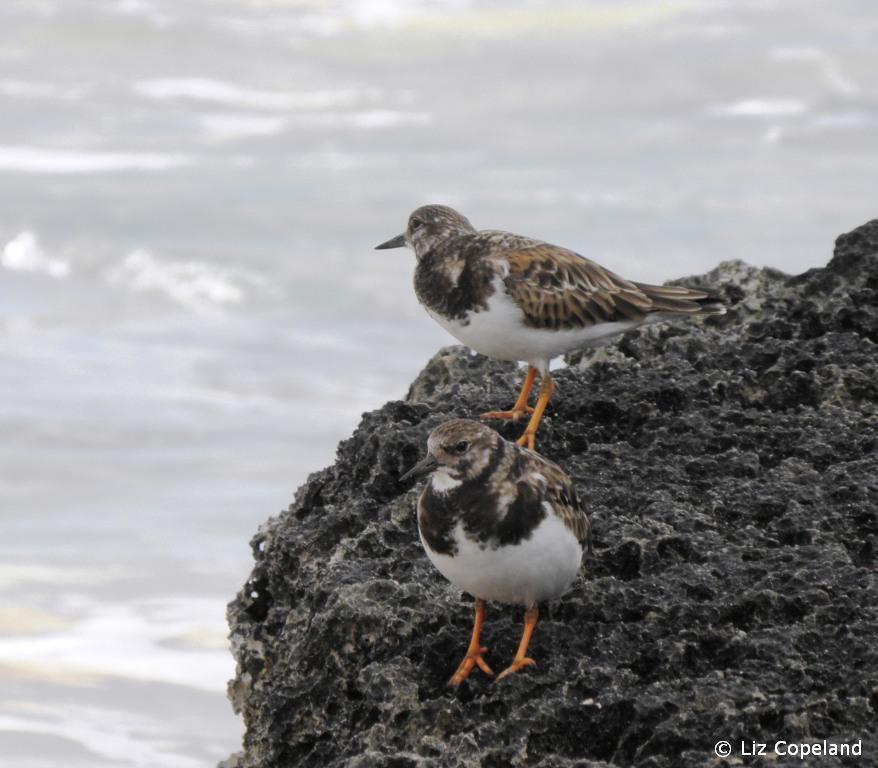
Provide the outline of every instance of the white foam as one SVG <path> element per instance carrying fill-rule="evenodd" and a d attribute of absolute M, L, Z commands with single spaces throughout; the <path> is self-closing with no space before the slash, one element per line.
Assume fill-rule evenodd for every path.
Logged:
<path fill-rule="evenodd" d="M 356 127 L 367 129 L 390 127 L 398 125 L 422 125 L 431 122 L 431 114 L 424 112 L 408 112 L 384 109 L 386 110 L 371 110 L 354 113 L 351 119 Z"/>
<path fill-rule="evenodd" d="M 107 5 L 106 10 L 122 15 L 139 17 L 156 27 L 161 29 L 169 26 L 175 21 L 175 16 L 168 11 L 175 10 L 174 4 L 162 3 L 161 5 L 143 0 L 118 0 L 114 3 Z"/>
<path fill-rule="evenodd" d="M 222 141 L 233 140 L 241 138 L 276 135 L 284 131 L 287 125 L 287 120 L 281 117 L 273 116 L 242 114 L 210 114 L 200 118 L 201 126 L 209 138 Z"/>
<path fill-rule="evenodd" d="M 354 23 L 363 27 L 382 26 L 391 26 L 398 25 L 414 17 L 420 9 L 418 3 L 404 2 L 397 0 L 368 0 L 368 2 L 359 2 L 351 4 L 345 9 Z M 459 3 L 451 3 L 452 7 Z"/>
<path fill-rule="evenodd" d="M 19 272 L 32 272 L 43 273 L 57 279 L 67 277 L 70 273 L 70 265 L 64 260 L 48 256 L 40 246 L 34 233 L 30 231 L 23 231 L 5 245 L 0 256 L 0 264 L 7 270 Z"/>
<path fill-rule="evenodd" d="M 81 174 L 126 171 L 164 171 L 191 164 L 192 158 L 183 154 L 134 153 L 116 152 L 58 150 L 33 147 L 4 145 L 0 147 L 0 171 L 42 174 Z"/>
<path fill-rule="evenodd" d="M 179 746 L 169 739 L 167 724 L 153 719 L 135 718 L 111 709 L 83 706 L 65 707 L 63 712 L 54 707 L 39 704 L 28 706 L 23 715 L 0 715 L 0 733 L 7 731 L 36 734 L 47 737 L 68 739 L 91 754 L 108 761 L 110 765 L 141 768 L 203 768 L 203 763 L 196 758 L 183 754 Z M 65 760 L 66 764 L 82 765 L 71 757 L 72 763 Z M 27 765 L 44 765 L 26 760 Z"/>
<path fill-rule="evenodd" d="M 800 115 L 806 113 L 811 108 L 805 102 L 795 99 L 763 99 L 755 98 L 738 101 L 731 104 L 712 107 L 709 111 L 711 115 L 735 117 L 779 117 Z"/>
<path fill-rule="evenodd" d="M 107 583 L 126 575 L 125 571 L 119 568 L 112 568 L 103 567 L 99 572 L 85 567 L 79 568 L 57 567 L 34 564 L 14 565 L 0 562 L 0 589 L 6 589 L 30 584 L 51 585 L 65 584 L 78 586 L 83 585 Z"/>
<path fill-rule="evenodd" d="M 210 692 L 219 692 L 233 671 L 233 661 L 222 640 L 225 630 L 222 606 L 212 599 L 179 597 L 120 603 L 86 601 L 76 606 L 79 618 L 65 617 L 63 630 L 39 635 L 28 634 L 0 636 L 0 663 L 14 670 L 19 676 L 85 682 L 95 679 L 113 677 L 182 685 Z"/>
<path fill-rule="evenodd" d="M 125 285 L 137 292 L 158 292 L 180 304 L 193 309 L 198 309 L 210 306 L 238 305 L 247 298 L 247 288 L 261 286 L 265 281 L 257 274 L 246 270 L 211 265 L 200 261 L 181 261 L 161 260 L 146 250 L 140 249 L 129 254 L 120 265 L 108 271 L 106 276 L 110 283 Z"/>
<path fill-rule="evenodd" d="M 190 100 L 221 104 L 238 107 L 268 110 L 324 109 L 351 105 L 357 99 L 357 92 L 352 89 L 292 92 L 249 89 L 228 82 L 207 78 L 192 77 L 188 78 L 171 78 L 144 80 L 134 83 L 133 88 L 140 95 L 160 101 Z"/>
<path fill-rule="evenodd" d="M 74 689 L 113 679 L 139 682 L 137 689 L 148 701 L 122 707 L 115 697 L 105 703 L 89 704 L 88 696 L 71 708 L 66 696 L 57 701 L 37 697 L 20 703 L 7 700 L 0 710 L 0 733 L 14 731 L 68 739 L 114 766 L 193 768 L 204 764 L 192 755 L 183 726 L 175 730 L 149 702 L 152 683 L 189 687 L 201 699 L 203 690 L 218 698 L 235 667 L 224 638 L 226 633 L 222 606 L 212 599 L 176 597 L 118 602 L 82 597 L 69 603 L 53 625 L 44 624 L 39 633 L 0 636 L 0 667 L 5 678 L 17 679 L 22 685 L 50 685 L 76 693 Z M 73 759 L 68 764 L 85 765 Z"/>

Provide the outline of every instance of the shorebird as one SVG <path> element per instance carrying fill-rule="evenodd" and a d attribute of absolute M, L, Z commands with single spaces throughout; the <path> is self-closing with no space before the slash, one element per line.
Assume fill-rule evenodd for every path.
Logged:
<path fill-rule="evenodd" d="M 459 340 L 479 353 L 502 360 L 526 362 L 528 367 L 520 394 L 511 409 L 482 413 L 482 419 L 509 419 L 515 422 L 530 413 L 530 419 L 518 443 L 534 449 L 536 432 L 555 386 L 549 371 L 551 360 L 570 351 L 600 344 L 611 337 L 648 322 L 724 312 L 718 299 L 705 291 L 681 286 L 657 286 L 629 281 L 571 250 L 542 241 L 502 231 L 476 230 L 466 217 L 445 205 L 426 205 L 415 210 L 410 216 L 405 232 L 375 247 L 379 250 L 407 246 L 413 248 L 417 259 L 414 281 L 416 295 L 431 317 Z M 538 371 L 542 378 L 536 405 L 532 409 L 527 403 Z"/>
<path fill-rule="evenodd" d="M 437 427 L 428 437 L 427 456 L 401 477 L 400 481 L 429 474 L 430 478 L 420 496 L 417 509 L 418 528 L 423 547 L 434 566 L 457 587 L 475 597 L 475 621 L 467 653 L 448 683 L 457 688 L 477 665 L 487 675 L 494 675 L 484 658 L 488 650 L 481 645 L 480 637 L 487 600 L 523 606 L 526 610 L 522 638 L 512 663 L 498 676 L 497 681 L 535 662 L 526 654 L 538 617 L 538 604 L 560 597 L 569 589 L 581 567 L 584 551 L 590 549 L 590 526 L 571 480 L 557 465 L 529 450 L 507 441 L 486 425 L 470 420 L 452 420 Z"/>

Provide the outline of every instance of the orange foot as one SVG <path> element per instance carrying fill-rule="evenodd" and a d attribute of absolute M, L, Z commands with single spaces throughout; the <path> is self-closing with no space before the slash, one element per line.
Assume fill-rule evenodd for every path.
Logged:
<path fill-rule="evenodd" d="M 534 660 L 526 656 L 526 654 L 530 640 L 538 620 L 538 610 L 535 604 L 525 612 L 524 623 L 524 629 L 520 643 L 514 658 L 510 666 L 499 675 L 495 680 L 498 682 L 505 677 L 527 666 L 535 665 Z"/>
<path fill-rule="evenodd" d="M 510 420 L 516 423 L 523 417 L 534 412 L 534 408 L 525 405 L 523 408 L 516 408 L 506 411 L 492 411 L 481 414 L 479 418 L 483 420 L 494 419 Z"/>
<path fill-rule="evenodd" d="M 506 411 L 491 411 L 480 415 L 480 419 L 496 419 L 511 420 L 516 423 L 525 415 L 533 414 L 534 409 L 527 405 L 529 396 L 534 383 L 537 371 L 534 367 L 529 366 L 519 396 L 512 408 Z"/>
<path fill-rule="evenodd" d="M 479 647 L 468 652 L 460 664 L 457 670 L 447 683 L 449 687 L 458 687 L 463 681 L 467 679 L 474 667 L 478 666 L 483 672 L 489 676 L 493 676 L 493 672 L 484 660 L 483 655 L 488 652 L 486 647 Z"/>
<path fill-rule="evenodd" d="M 508 668 L 507 668 L 498 675 L 495 682 L 498 682 L 507 676 L 518 671 L 523 668 L 529 666 L 537 664 L 533 659 L 526 657 L 522 658 L 516 658 Z"/>
<path fill-rule="evenodd" d="M 550 375 L 546 374 L 543 379 L 535 409 L 522 436 L 516 441 L 518 445 L 524 446 L 531 450 L 535 450 L 535 436 L 549 400 L 555 388 L 554 383 Z"/>

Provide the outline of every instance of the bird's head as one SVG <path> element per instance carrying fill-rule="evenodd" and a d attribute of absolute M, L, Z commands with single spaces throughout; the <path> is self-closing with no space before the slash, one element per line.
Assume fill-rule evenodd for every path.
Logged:
<path fill-rule="evenodd" d="M 433 249 L 436 245 L 449 238 L 464 234 L 475 233 L 476 231 L 467 218 L 450 207 L 441 205 L 426 205 L 417 209 L 410 215 L 405 232 L 377 246 L 376 249 L 387 249 L 408 246 L 413 248 L 418 258 Z"/>
<path fill-rule="evenodd" d="M 466 480 L 480 475 L 490 463 L 492 456 L 502 441 L 501 436 L 494 430 L 476 421 L 459 419 L 443 423 L 431 432 L 427 442 L 427 456 L 401 477 L 401 481 L 433 473 L 433 487 L 438 490 L 449 490 Z"/>

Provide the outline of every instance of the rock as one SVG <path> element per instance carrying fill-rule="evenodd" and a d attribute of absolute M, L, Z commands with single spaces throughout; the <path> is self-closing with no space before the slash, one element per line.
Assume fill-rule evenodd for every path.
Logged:
<path fill-rule="evenodd" d="M 312 475 L 286 511 L 265 523 L 252 542 L 255 563 L 251 577 L 228 609 L 232 646 L 239 668 L 228 694 L 247 725 L 242 751 L 227 762 L 240 768 L 304 766 L 535 766 L 539 768 L 586 766 L 661 768 L 740 764 L 740 742 L 851 741 L 862 739 L 863 764 L 878 756 L 878 586 L 875 579 L 878 532 L 878 419 L 878 219 L 840 238 L 830 265 L 793 277 L 732 262 L 692 281 L 719 287 L 730 303 L 729 313 L 697 323 L 654 325 L 627 334 L 614 346 L 577 355 L 557 376 L 558 389 L 539 435 L 538 448 L 572 474 L 594 525 L 596 558 L 568 595 L 545 608 L 530 650 L 538 665 L 495 685 L 477 672 L 455 693 L 444 687 L 468 644 L 472 605 L 431 567 L 418 541 L 414 512 L 419 487 L 400 484 L 399 477 L 423 455 L 426 434 L 440 422 L 513 403 L 522 372 L 455 347 L 440 350 L 413 385 L 407 399 L 366 414 L 353 436 L 340 444 L 336 464 Z M 521 609 L 489 605 L 484 637 L 495 670 L 510 661 L 520 636 Z M 714 744 L 723 738 L 736 746 L 728 762 L 715 757 Z M 799 757 L 779 757 L 771 764 L 802 766 Z M 498 428 L 509 439 L 522 427 L 504 423 Z M 842 766 L 840 758 L 824 757 L 820 766 Z"/>

